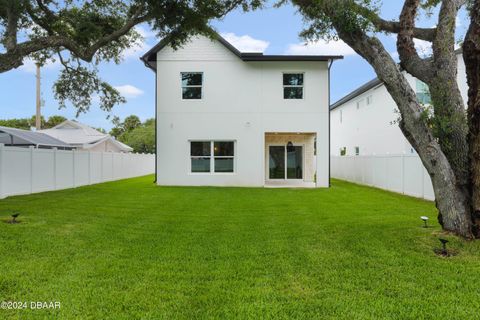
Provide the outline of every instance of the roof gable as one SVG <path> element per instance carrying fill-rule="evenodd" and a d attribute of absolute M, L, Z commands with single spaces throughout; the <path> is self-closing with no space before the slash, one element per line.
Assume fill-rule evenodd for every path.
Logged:
<path fill-rule="evenodd" d="M 217 41 L 237 57 L 246 62 L 251 61 L 328 61 L 340 59 L 344 57 L 340 55 L 265 55 L 260 52 L 246 52 L 242 53 L 226 40 L 217 33 L 214 33 L 214 37 L 213 41 Z M 155 71 L 156 67 L 157 53 L 159 52 L 169 45 L 170 41 L 169 38 L 164 38 L 140 58 L 144 62 L 146 66 Z"/>
<path fill-rule="evenodd" d="M 40 132 L 70 144 L 76 144 L 93 143 L 108 136 L 108 135 L 101 132 L 82 123 L 70 120 L 67 120 L 54 127 L 49 129 L 40 130 Z"/>

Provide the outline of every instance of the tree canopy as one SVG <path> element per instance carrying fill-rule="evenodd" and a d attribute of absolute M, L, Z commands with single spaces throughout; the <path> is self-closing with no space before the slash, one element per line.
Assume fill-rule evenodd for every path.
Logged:
<path fill-rule="evenodd" d="M 147 119 L 143 124 L 137 115 L 130 115 L 123 120 L 123 123 L 118 116 L 111 121 L 114 125 L 109 134 L 113 136 L 118 140 L 132 147 L 134 152 L 141 153 L 155 153 L 155 119 Z"/>
<path fill-rule="evenodd" d="M 33 127 L 35 127 L 36 119 L 35 115 L 30 118 L 22 118 L 4 119 L 0 119 L 0 126 L 2 126 L 21 129 L 25 130 L 29 130 Z M 67 120 L 65 117 L 57 115 L 52 115 L 46 120 L 42 115 L 41 120 L 41 128 L 46 129 L 51 128 Z"/>
<path fill-rule="evenodd" d="M 98 76 L 98 67 L 101 62 L 113 62 L 119 64 L 122 60 L 122 52 L 135 44 L 141 36 L 133 27 L 146 22 L 156 32 L 158 37 L 168 36 L 175 47 L 181 45 L 190 35 L 200 33 L 210 35 L 212 30 L 208 27 L 209 20 L 222 18 L 228 12 L 239 6 L 246 10 L 260 6 L 261 2 L 257 0 L 197 0 L 193 1 L 163 0 L 79 0 L 0 0 L 0 73 L 9 71 L 22 65 L 25 59 L 29 57 L 41 64 L 56 60 L 60 61 L 63 67 L 59 77 L 54 86 L 55 97 L 60 101 L 60 107 L 65 107 L 67 101 L 71 102 L 79 114 L 88 111 L 94 96 L 99 95 L 100 107 L 105 110 L 109 110 L 115 105 L 125 101 L 118 91 Z"/>

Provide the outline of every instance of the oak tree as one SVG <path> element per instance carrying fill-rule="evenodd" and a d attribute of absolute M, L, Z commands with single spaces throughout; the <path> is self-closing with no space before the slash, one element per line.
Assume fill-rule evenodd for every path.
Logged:
<path fill-rule="evenodd" d="M 59 78 L 54 85 L 54 93 L 63 108 L 66 101 L 70 101 L 79 113 L 86 112 L 91 104 L 93 96 L 99 96 L 101 109 L 110 110 L 114 105 L 125 101 L 118 91 L 98 76 L 98 67 L 101 62 L 109 62 L 120 63 L 122 59 L 122 52 L 136 43 L 141 36 L 134 27 L 147 22 L 159 37 L 169 36 L 174 47 L 180 45 L 191 35 L 199 33 L 208 34 L 212 32 L 207 23 L 212 19 L 220 19 L 228 12 L 239 6 L 246 10 L 260 6 L 260 0 L 228 0 L 105 0 L 0 0 L 0 74 L 22 66 L 26 58 L 32 58 L 41 65 L 54 60 L 60 61 L 62 68 Z"/>
<path fill-rule="evenodd" d="M 370 64 L 396 103 L 401 116 L 399 123 L 400 129 L 419 155 L 432 181 L 439 215 L 438 219 L 444 229 L 467 238 L 480 237 L 480 103 L 480 0 L 404 0 L 398 20 L 388 20 L 380 16 L 381 3 L 374 0 L 292 0 L 309 25 L 301 34 L 308 40 L 340 38 L 352 48 Z M 469 27 L 463 42 L 463 57 L 466 67 L 469 90 L 467 112 L 457 84 L 457 59 L 455 49 L 455 34 L 457 14 L 463 6 L 468 10 L 470 18 Z M 407 82 L 402 69 L 429 85 L 432 102 L 433 113 L 428 113 L 425 107 L 417 101 L 415 93 Z M 400 61 L 399 66 L 387 51 L 379 36 L 380 33 L 394 34 Z M 430 28 L 417 27 L 417 18 L 422 9 L 431 13 L 438 9 L 437 26 Z M 432 44 L 432 56 L 422 57 L 415 47 L 414 39 L 426 40 Z"/>

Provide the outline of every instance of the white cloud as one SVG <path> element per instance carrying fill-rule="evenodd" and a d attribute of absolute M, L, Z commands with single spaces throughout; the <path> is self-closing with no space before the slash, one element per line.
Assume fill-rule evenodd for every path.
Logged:
<path fill-rule="evenodd" d="M 289 44 L 285 52 L 286 54 L 295 55 L 342 55 L 347 56 L 356 54 L 354 50 L 341 40 L 335 41 L 330 41 L 321 40 L 314 42 L 301 43 L 293 44 Z"/>
<path fill-rule="evenodd" d="M 248 35 L 238 36 L 233 33 L 223 33 L 220 35 L 224 38 L 241 52 L 264 52 L 270 43 L 263 40 L 255 39 Z"/>
<path fill-rule="evenodd" d="M 123 96 L 133 98 L 137 97 L 143 94 L 145 92 L 140 89 L 132 85 L 126 84 L 128 85 L 115 86 L 114 88 L 118 90 Z"/>
<path fill-rule="evenodd" d="M 156 34 L 151 30 L 141 25 L 135 26 L 135 31 L 140 34 L 141 38 L 136 41 L 132 46 L 126 49 L 122 53 L 122 57 L 125 59 L 138 58 L 149 50 L 149 46 L 145 40 L 155 38 Z"/>
<path fill-rule="evenodd" d="M 36 73 L 36 65 L 34 60 L 30 58 L 25 58 L 23 61 L 23 65 L 18 68 L 18 70 L 19 70 L 30 73 Z M 54 62 L 52 61 L 47 61 L 47 63 L 41 67 L 41 71 L 50 70 L 54 70 L 59 68 L 61 64 L 60 63 L 57 58 Z"/>
<path fill-rule="evenodd" d="M 138 58 L 142 55 L 148 50 L 148 46 L 144 39 L 139 39 L 130 47 L 126 49 L 122 52 L 122 57 L 125 59 Z"/>
<path fill-rule="evenodd" d="M 147 27 L 145 27 L 141 25 L 138 25 L 135 27 L 135 31 L 139 33 L 143 38 L 151 38 L 156 36 L 156 33 L 150 29 L 149 30 L 147 25 Z"/>

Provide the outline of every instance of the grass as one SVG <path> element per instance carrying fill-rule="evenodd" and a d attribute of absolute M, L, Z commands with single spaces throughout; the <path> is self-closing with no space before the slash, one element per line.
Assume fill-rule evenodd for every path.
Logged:
<path fill-rule="evenodd" d="M 440 229 L 435 222 L 436 212 L 433 203 L 335 180 L 331 189 L 271 189 L 235 188 L 155 187 L 150 176 L 68 190 L 8 198 L 0 201 L 0 219 L 8 220 L 12 210 L 21 212 L 19 224 L 0 223 L 0 301 L 60 301 L 61 309 L 23 310 L 0 310 L 0 318 L 71 319 L 327 319 L 472 319 L 479 316 L 480 243 L 463 241 L 450 236 L 450 247 L 459 254 L 448 258 L 436 256 L 432 250 L 440 245 L 438 238 Z M 422 228 L 421 214 L 430 216 L 432 228 Z"/>

